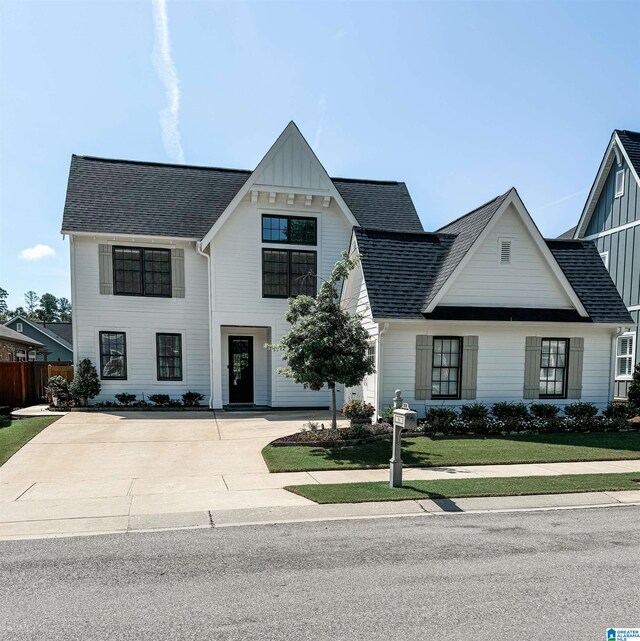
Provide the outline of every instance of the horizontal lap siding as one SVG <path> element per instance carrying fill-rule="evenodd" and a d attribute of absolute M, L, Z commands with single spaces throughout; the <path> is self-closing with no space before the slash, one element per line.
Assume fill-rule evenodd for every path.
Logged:
<path fill-rule="evenodd" d="M 98 265 L 98 243 L 107 241 L 74 239 L 75 278 L 73 307 L 77 336 L 76 359 L 90 358 L 99 370 L 99 353 L 98 332 L 111 330 L 126 332 L 127 352 L 127 380 L 103 380 L 101 393 L 97 400 L 111 400 L 115 394 L 122 392 L 140 394 L 166 393 L 176 397 L 189 390 L 200 392 L 208 398 L 210 393 L 209 366 L 209 323 L 207 309 L 208 292 L 206 260 L 197 254 L 193 244 L 179 243 L 174 247 L 183 247 L 185 251 L 185 275 L 186 287 L 185 298 L 161 298 L 105 295 L 99 294 Z M 183 381 L 157 381 L 156 350 L 155 337 L 156 333 L 181 333 L 183 337 Z M 147 246 L 141 242 L 130 246 Z M 154 246 L 164 246 L 157 242 Z"/>
<path fill-rule="evenodd" d="M 501 218 L 454 282 L 440 304 L 448 305 L 504 306 L 515 307 L 520 306 L 550 308 L 568 308 L 573 306 L 516 212 L 511 207 Z M 511 256 L 511 265 L 499 265 L 499 239 L 504 237 L 512 239 Z"/>
<path fill-rule="evenodd" d="M 390 404 L 396 389 L 401 389 L 403 397 L 418 408 L 425 408 L 425 401 L 415 399 L 415 366 L 416 334 L 464 336 L 478 336 L 479 345 L 478 358 L 477 402 L 491 403 L 503 400 L 520 401 L 523 397 L 525 350 L 526 336 L 557 337 L 583 336 L 585 343 L 582 400 L 596 403 L 602 407 L 609 401 L 609 390 L 611 347 L 611 334 L 609 330 L 562 325 L 549 326 L 543 329 L 535 326 L 501 326 L 489 327 L 449 324 L 436 327 L 432 324 L 392 324 L 383 337 L 383 390 L 382 407 Z M 461 400 L 436 400 L 426 402 L 432 404 L 461 405 Z M 558 400 L 558 404 L 569 404 L 572 400 Z"/>

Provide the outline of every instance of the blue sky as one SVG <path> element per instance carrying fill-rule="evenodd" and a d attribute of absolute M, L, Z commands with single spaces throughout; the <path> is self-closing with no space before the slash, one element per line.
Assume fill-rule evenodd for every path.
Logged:
<path fill-rule="evenodd" d="M 640 2 L 219 2 L 167 1 L 166 10 L 149 0 L 106 2 L 4 0 L 0 7 L 0 285 L 10 292 L 9 306 L 21 305 L 27 289 L 69 297 L 68 245 L 59 234 L 71 153 L 109 157 L 253 169 L 289 120 L 294 119 L 332 176 L 405 180 L 426 229 L 434 229 L 515 185 L 544 235 L 554 236 L 575 224 L 613 128 L 640 129 Z"/>

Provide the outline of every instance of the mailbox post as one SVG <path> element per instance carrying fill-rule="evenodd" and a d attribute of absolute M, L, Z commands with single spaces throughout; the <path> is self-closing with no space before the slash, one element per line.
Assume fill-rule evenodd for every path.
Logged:
<path fill-rule="evenodd" d="M 390 460 L 390 488 L 402 487 L 402 468 L 403 466 L 401 458 L 401 433 L 403 429 L 415 430 L 417 423 L 417 413 L 409 409 L 408 404 L 403 404 L 403 408 L 393 410 L 393 442 L 392 457 Z"/>

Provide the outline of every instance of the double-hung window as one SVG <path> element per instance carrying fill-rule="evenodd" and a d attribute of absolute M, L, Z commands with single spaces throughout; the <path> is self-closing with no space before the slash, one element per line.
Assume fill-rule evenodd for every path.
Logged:
<path fill-rule="evenodd" d="M 455 399 L 460 398 L 460 384 L 463 341 L 461 337 L 434 337 L 433 344 L 432 375 L 432 398 Z"/>
<path fill-rule="evenodd" d="M 124 332 L 114 332 L 104 331 L 99 333 L 100 353 L 100 371 L 102 379 L 127 379 L 127 371 L 126 336 Z"/>
<path fill-rule="evenodd" d="M 540 398 L 566 398 L 567 382 L 567 370 L 569 346 L 569 339 L 549 339 L 542 339 L 541 348 L 542 346 L 540 374 Z"/>
<path fill-rule="evenodd" d="M 156 297 L 171 297 L 171 253 L 170 249 L 147 248 L 113 247 L 114 294 L 119 295 L 145 296 Z"/>
<path fill-rule="evenodd" d="M 157 333 L 156 338 L 157 374 L 158 380 L 173 381 L 179 381 L 183 379 L 182 366 L 182 336 L 179 334 L 173 334 Z"/>
<path fill-rule="evenodd" d="M 631 380 L 634 368 L 635 344 L 635 333 L 627 333 L 617 338 L 616 357 L 616 380 Z"/>

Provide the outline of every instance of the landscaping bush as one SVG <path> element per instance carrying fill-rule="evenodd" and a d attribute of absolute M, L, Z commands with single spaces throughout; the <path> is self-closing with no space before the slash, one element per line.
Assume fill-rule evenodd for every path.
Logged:
<path fill-rule="evenodd" d="M 151 402 L 155 405 L 159 407 L 169 407 L 171 402 L 170 396 L 167 394 L 153 394 L 148 397 Z"/>
<path fill-rule="evenodd" d="M 79 361 L 76 368 L 74 378 L 69 388 L 70 395 L 73 401 L 79 405 L 86 406 L 89 400 L 100 394 L 101 384 L 96 369 L 90 359 L 86 358 Z"/>
<path fill-rule="evenodd" d="M 574 432 L 585 432 L 599 429 L 601 426 L 597 416 L 598 410 L 595 404 L 587 402 L 575 402 L 564 407 L 564 413 L 566 418 L 564 422 L 565 429 Z"/>
<path fill-rule="evenodd" d="M 61 376 L 52 376 L 48 381 L 45 391 L 47 400 L 50 406 L 64 406 L 68 405 L 69 399 L 69 385 L 66 379 Z"/>
<path fill-rule="evenodd" d="M 493 405 L 491 409 L 491 414 L 498 421 L 502 431 L 511 432 L 515 432 L 526 431 L 530 429 L 529 422 L 531 418 L 528 407 L 524 402 L 514 403 L 513 402 L 498 402 Z"/>
<path fill-rule="evenodd" d="M 628 403 L 623 403 L 609 402 L 607 406 L 602 413 L 605 418 L 613 420 L 625 420 L 632 417 L 635 414 Z"/>
<path fill-rule="evenodd" d="M 341 414 L 352 421 L 369 421 L 375 412 L 375 409 L 373 405 L 361 399 L 356 399 L 346 402 L 345 402 L 341 410 Z"/>
<path fill-rule="evenodd" d="M 125 406 L 130 406 L 136 399 L 136 394 L 121 393 L 115 395 L 116 400 L 121 404 Z"/>
<path fill-rule="evenodd" d="M 640 362 L 635 367 L 632 377 L 632 381 L 627 391 L 628 404 L 634 417 L 640 415 Z"/>
<path fill-rule="evenodd" d="M 383 421 L 384 422 L 391 424 L 393 423 L 393 416 L 394 406 L 392 405 L 388 405 L 384 410 L 382 415 Z"/>
<path fill-rule="evenodd" d="M 200 402 L 206 397 L 204 395 L 196 392 L 189 391 L 181 395 L 185 407 L 195 407 L 200 406 Z"/>
<path fill-rule="evenodd" d="M 302 429 L 297 433 L 276 439 L 272 444 L 285 443 L 291 443 L 302 444 L 320 442 L 330 442 L 355 440 L 374 436 L 387 435 L 391 435 L 393 429 L 391 425 L 384 422 L 380 423 L 360 425 L 352 427 L 333 429 L 330 427 L 325 429 L 323 424 L 319 426 L 317 422 L 310 421 L 304 425 Z"/>
<path fill-rule="evenodd" d="M 461 408 L 459 417 L 452 426 L 455 433 L 473 433 L 479 435 L 485 435 L 490 433 L 493 427 L 490 420 L 488 407 L 481 403 L 475 403 L 464 405 Z"/>
<path fill-rule="evenodd" d="M 471 421 L 486 420 L 489 416 L 489 410 L 486 405 L 478 402 L 472 404 L 462 405 L 460 412 L 460 419 L 467 421 Z"/>
<path fill-rule="evenodd" d="M 553 419 L 559 416 L 560 407 L 554 405 L 540 402 L 537 403 L 531 403 L 529 406 L 529 411 L 530 415 L 534 418 L 541 419 Z"/>
<path fill-rule="evenodd" d="M 453 408 L 442 406 L 427 407 L 426 414 L 426 423 L 425 432 L 441 432 L 445 434 L 450 434 L 454 432 L 453 427 L 454 421 L 459 417 Z"/>

